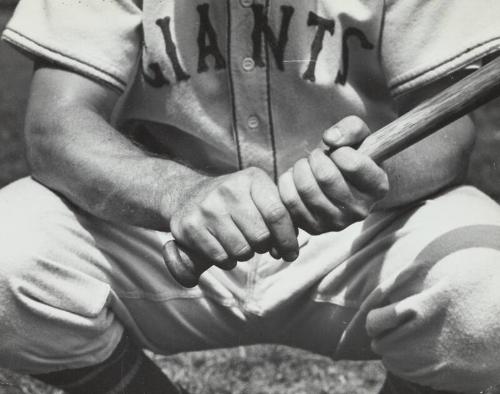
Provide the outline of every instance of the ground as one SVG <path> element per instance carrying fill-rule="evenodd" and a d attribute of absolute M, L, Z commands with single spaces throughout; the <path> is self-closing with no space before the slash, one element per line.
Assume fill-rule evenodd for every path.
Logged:
<path fill-rule="evenodd" d="M 380 363 L 333 362 L 327 358 L 294 349 L 272 345 L 235 348 L 192 353 L 168 357 L 152 356 L 173 379 L 181 383 L 193 393 L 271 394 L 286 393 L 292 394 L 349 393 L 361 394 L 376 393 L 382 383 L 384 371 Z M 28 170 L 24 159 L 21 133 L 32 64 L 2 43 L 0 47 L 0 187 L 26 174 Z M 468 180 L 496 198 L 500 198 L 500 169 L 497 165 L 496 158 L 500 149 L 500 121 L 499 102 L 494 102 L 476 113 L 480 131 L 477 145 L 471 165 Z M 30 393 L 35 394 L 53 394 L 57 393 L 26 377 L 4 370 L 0 370 L 0 394 Z M 0 31 L 6 22 L 10 12 L 8 8 L 2 8 L 0 0 Z"/>

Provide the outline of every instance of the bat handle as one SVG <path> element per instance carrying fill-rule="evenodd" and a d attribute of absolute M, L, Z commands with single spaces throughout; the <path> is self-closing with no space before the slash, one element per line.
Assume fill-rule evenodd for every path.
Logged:
<path fill-rule="evenodd" d="M 199 283 L 199 279 L 202 273 L 211 266 L 206 263 L 196 260 L 189 255 L 175 240 L 168 240 L 163 246 L 162 254 L 165 263 L 171 275 L 178 283 L 184 287 L 189 288 L 195 287 Z"/>
<path fill-rule="evenodd" d="M 450 123 L 455 120 L 490 100 L 500 95 L 500 56 L 489 63 L 415 108 L 374 133 L 364 140 L 358 150 L 369 156 L 377 162 L 383 161 Z M 198 284 L 200 275 L 210 267 L 208 265 L 195 261 L 174 241 L 168 241 L 163 247 L 163 257 L 168 268 L 173 277 L 182 285 L 186 287 L 193 287 Z"/>

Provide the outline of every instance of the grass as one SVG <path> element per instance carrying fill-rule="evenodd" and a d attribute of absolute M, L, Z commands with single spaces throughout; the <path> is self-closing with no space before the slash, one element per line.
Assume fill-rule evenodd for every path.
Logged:
<path fill-rule="evenodd" d="M 292 394 L 307 393 L 313 394 L 328 393 L 376 393 L 383 379 L 383 367 L 378 362 L 333 362 L 327 358 L 290 348 L 272 345 L 260 345 L 251 347 L 191 353 L 168 357 L 151 355 L 163 369 L 175 380 L 181 383 L 193 393 L 239 393 L 252 394 L 265 393 L 269 394 L 288 393 Z M 27 166 L 24 159 L 21 133 L 32 64 L 2 43 L 0 47 L 0 187 L 26 174 Z M 499 101 L 485 107 L 476 114 L 481 129 L 469 172 L 469 182 L 476 185 L 496 198 L 500 198 L 500 165 L 497 166 L 497 158 L 500 151 L 500 114 L 497 110 Z M 56 392 L 27 377 L 0 369 L 0 394 L 17 394 L 21 393 L 52 394 Z M 5 23 L 9 13 L 7 9 L 0 7 L 0 30 Z"/>
<path fill-rule="evenodd" d="M 180 383 L 192 393 L 207 394 L 348 394 L 366 394 L 377 393 L 383 379 L 383 367 L 377 362 L 333 362 L 327 358 L 295 349 L 274 345 L 258 345 L 241 348 L 189 353 L 169 357 L 153 356 L 155 360 L 172 379 Z M 52 390 L 32 379 L 6 371 L 0 372 L 0 394 L 58 394 L 62 392 Z M 1 386 L 2 379 L 7 385 Z"/>

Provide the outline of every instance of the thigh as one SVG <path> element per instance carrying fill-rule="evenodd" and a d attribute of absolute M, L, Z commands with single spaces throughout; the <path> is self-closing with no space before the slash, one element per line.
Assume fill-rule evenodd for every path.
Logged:
<path fill-rule="evenodd" d="M 0 191 L 0 290 L 2 297 L 0 308 L 0 334 L 11 341 L 2 341 L 0 363 L 6 359 L 9 367 L 19 364 L 16 368 L 36 372 L 42 365 L 62 365 L 78 367 L 106 357 L 120 338 L 124 327 L 135 335 L 136 339 L 153 351 L 167 353 L 235 344 L 240 337 L 245 322 L 230 291 L 213 276 L 207 275 L 201 286 L 194 289 L 181 288 L 170 276 L 161 258 L 162 237 L 156 232 L 134 227 L 115 224 L 100 220 L 80 210 L 32 179 L 26 178 L 10 185 Z"/>
<path fill-rule="evenodd" d="M 500 335 L 500 322 L 498 318 L 500 311 L 500 231 L 496 230 L 497 240 L 494 246 L 490 243 L 470 248 L 466 245 L 436 260 L 431 255 L 422 268 L 403 273 L 387 291 L 385 300 L 381 303 L 371 303 L 366 319 L 366 330 L 371 339 L 371 347 L 381 358 L 387 369 L 398 376 L 425 386 L 456 392 L 481 392 L 488 387 L 500 384 Z"/>
<path fill-rule="evenodd" d="M 396 231 L 385 232 L 384 237 L 390 238 L 386 248 L 377 253 L 373 249 L 371 255 L 381 257 L 364 260 L 370 265 L 369 275 L 361 279 L 355 287 L 348 283 L 345 294 L 353 289 L 364 296 L 357 300 L 357 309 L 337 346 L 334 356 L 342 358 L 359 358 L 370 352 L 376 357 L 380 357 L 391 372 L 408 380 L 440 390 L 478 392 L 498 383 L 500 359 L 498 353 L 500 324 L 497 318 L 500 312 L 500 209 L 497 204 L 475 189 L 461 187 L 438 196 L 407 215 Z"/>
<path fill-rule="evenodd" d="M 433 198 L 408 208 L 375 214 L 362 223 L 358 223 L 339 233 L 332 233 L 310 238 L 304 246 L 298 261 L 281 269 L 276 269 L 258 283 L 255 297 L 262 315 L 276 315 L 281 338 L 290 343 L 329 355 L 335 358 L 359 359 L 380 358 L 372 349 L 372 339 L 366 330 L 366 316 L 371 311 L 391 303 L 391 299 L 420 293 L 425 285 L 422 279 L 434 268 L 437 273 L 439 261 L 460 250 L 474 251 L 480 248 L 499 249 L 500 237 L 500 209 L 496 203 L 476 189 L 468 187 L 459 187 L 445 192 Z M 464 262 L 466 270 L 475 271 L 475 260 Z"/>

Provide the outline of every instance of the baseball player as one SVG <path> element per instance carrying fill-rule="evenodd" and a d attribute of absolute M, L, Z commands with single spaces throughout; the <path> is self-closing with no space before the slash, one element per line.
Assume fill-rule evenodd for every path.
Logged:
<path fill-rule="evenodd" d="M 314 1 L 292 0 L 21 0 L 2 38 L 36 60 L 26 124 L 27 152 L 33 175 L 12 184 L 0 191 L 0 366 L 27 373 L 71 393 L 173 393 L 180 392 L 142 352 L 142 347 L 163 354 L 265 342 L 283 343 L 340 359 L 381 359 L 391 375 L 381 392 L 396 393 L 443 391 L 477 393 L 500 382 L 500 210 L 496 203 L 474 188 L 461 185 L 474 139 L 474 123 L 467 116 L 380 165 L 354 149 L 367 135 L 444 88 L 500 48 L 500 3 L 496 0 L 322 0 Z M 163 244 L 172 236 L 196 264 L 214 264 L 191 290 L 178 285 L 161 259 Z"/>

